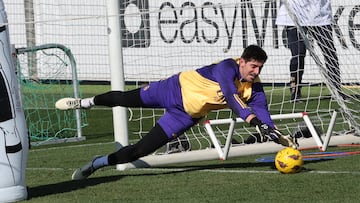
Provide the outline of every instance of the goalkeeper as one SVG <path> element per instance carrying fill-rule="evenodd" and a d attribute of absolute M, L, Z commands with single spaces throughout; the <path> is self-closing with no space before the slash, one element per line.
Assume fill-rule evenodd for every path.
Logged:
<path fill-rule="evenodd" d="M 126 163 L 134 161 L 153 152 L 173 139 L 182 134 L 187 130 L 196 124 L 210 111 L 229 107 L 241 118 L 257 129 L 260 134 L 262 139 L 269 139 L 285 146 L 296 147 L 291 137 L 282 135 L 275 127 L 268 110 L 267 102 L 263 87 L 260 82 L 259 75 L 263 66 L 267 59 L 267 54 L 261 47 L 254 45 L 249 45 L 243 52 L 240 58 L 232 59 L 226 59 L 218 63 L 212 64 L 195 70 L 182 72 L 172 76 L 167 79 L 151 83 L 143 87 L 129 91 L 112 91 L 89 98 L 80 99 L 68 98 L 64 98 L 57 101 L 55 105 L 58 109 L 64 110 L 82 108 L 89 108 L 95 105 L 99 105 L 111 107 L 117 106 L 130 107 L 159 108 L 165 108 L 166 112 L 157 122 L 153 128 L 140 140 L 135 144 L 126 146 L 113 153 L 103 156 L 96 157 L 89 163 L 75 171 L 72 176 L 73 180 L 85 179 L 98 169 L 106 166 Z"/>

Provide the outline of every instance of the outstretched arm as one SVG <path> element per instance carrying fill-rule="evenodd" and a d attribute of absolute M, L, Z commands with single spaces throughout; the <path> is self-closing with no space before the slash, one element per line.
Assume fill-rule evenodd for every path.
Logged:
<path fill-rule="evenodd" d="M 267 108 L 267 104 L 266 97 L 264 91 L 260 82 L 252 84 L 250 83 L 246 83 L 240 84 L 244 89 L 240 94 L 242 94 L 242 98 L 240 98 L 239 93 L 238 87 L 235 84 L 235 80 L 239 80 L 238 65 L 232 60 L 225 60 L 218 64 L 213 68 L 213 75 L 220 86 L 221 90 L 229 108 L 231 108 L 234 112 L 237 115 L 244 120 L 249 123 L 257 129 L 264 139 L 269 139 L 286 146 L 297 147 L 292 141 L 284 136 L 277 130 L 275 130 L 275 127 L 270 117 L 270 114 Z M 246 103 L 247 101 L 250 106 Z"/>

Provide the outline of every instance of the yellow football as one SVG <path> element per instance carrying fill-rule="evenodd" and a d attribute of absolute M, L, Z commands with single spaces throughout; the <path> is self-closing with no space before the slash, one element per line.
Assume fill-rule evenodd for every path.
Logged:
<path fill-rule="evenodd" d="M 275 163 L 276 169 L 282 173 L 289 174 L 300 172 L 302 169 L 303 163 L 303 159 L 302 155 L 300 151 L 291 147 L 287 147 L 277 152 L 275 159 Z"/>

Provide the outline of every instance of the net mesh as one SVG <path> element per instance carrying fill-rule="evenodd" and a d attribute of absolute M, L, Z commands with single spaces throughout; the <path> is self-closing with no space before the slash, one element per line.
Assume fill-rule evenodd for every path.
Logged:
<path fill-rule="evenodd" d="M 74 97 L 74 85 L 73 81 L 67 79 L 74 77 L 73 67 L 75 64 L 71 57 L 63 50 L 58 48 L 57 45 L 53 46 L 47 46 L 43 46 L 17 49 L 17 53 L 16 61 L 18 73 L 17 73 L 21 88 L 21 93 L 29 135 L 32 142 L 39 142 L 71 138 L 78 136 L 78 129 L 86 125 L 86 114 L 84 111 L 79 118 L 74 111 L 60 111 L 55 109 L 54 105 L 58 98 L 65 97 Z M 78 119 L 81 119 L 80 126 L 78 126 Z"/>

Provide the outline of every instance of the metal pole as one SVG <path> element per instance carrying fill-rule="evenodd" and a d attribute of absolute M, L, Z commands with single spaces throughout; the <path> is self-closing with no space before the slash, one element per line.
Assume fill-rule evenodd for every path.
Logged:
<path fill-rule="evenodd" d="M 27 23 L 25 24 L 26 34 L 26 41 L 27 47 L 32 47 L 36 46 L 35 23 L 34 25 L 35 20 L 33 4 L 33 0 L 24 0 L 24 6 L 25 20 Z M 28 55 L 29 76 L 30 79 L 35 81 L 39 81 L 37 70 L 36 52 L 29 52 Z"/>
<path fill-rule="evenodd" d="M 119 0 L 107 0 L 108 30 L 109 57 L 111 72 L 111 90 L 124 90 L 125 88 L 124 76 L 123 65 L 123 60 L 121 39 L 120 24 L 120 13 Z M 114 107 L 113 110 L 114 135 L 117 149 L 128 145 L 128 138 L 127 115 L 127 109 L 123 107 Z M 117 165 L 117 170 L 124 170 L 126 165 Z"/>

